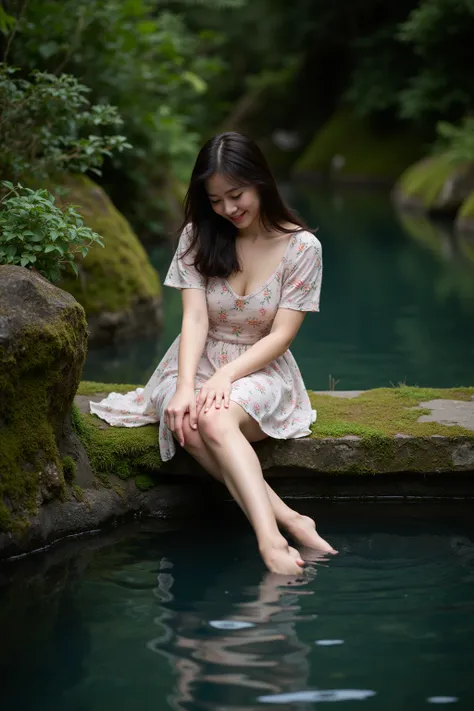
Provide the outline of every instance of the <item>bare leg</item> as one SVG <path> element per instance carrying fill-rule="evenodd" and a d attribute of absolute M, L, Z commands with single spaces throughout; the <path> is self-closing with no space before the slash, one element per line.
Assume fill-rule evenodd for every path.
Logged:
<path fill-rule="evenodd" d="M 319 550 L 325 553 L 336 553 L 335 549 L 317 533 L 315 523 L 310 517 L 302 515 L 288 506 L 276 493 L 266 481 L 265 485 L 272 509 L 277 522 L 281 526 L 301 545 Z M 184 448 L 199 462 L 204 469 L 221 483 L 225 483 L 219 466 L 211 450 L 207 447 L 198 430 L 193 430 L 189 423 L 189 416 L 186 415 L 184 423 L 185 444 Z M 256 433 L 249 432 L 245 426 L 242 430 L 248 441 L 257 441 L 267 436 L 260 431 Z M 242 504 L 238 499 L 237 491 L 231 491 L 232 496 L 243 510 Z M 255 438 L 250 437 L 253 433 Z"/>
<path fill-rule="evenodd" d="M 212 408 L 205 414 L 201 412 L 198 421 L 198 429 L 204 441 L 213 454 L 221 472 L 225 483 L 231 493 L 235 492 L 235 498 L 246 514 L 256 534 L 260 552 L 267 566 L 272 572 L 286 574 L 298 574 L 304 562 L 297 551 L 289 547 L 287 542 L 278 529 L 277 523 L 269 499 L 258 457 L 242 431 L 242 426 L 255 422 L 238 404 L 231 402 L 229 409 L 219 410 Z"/>

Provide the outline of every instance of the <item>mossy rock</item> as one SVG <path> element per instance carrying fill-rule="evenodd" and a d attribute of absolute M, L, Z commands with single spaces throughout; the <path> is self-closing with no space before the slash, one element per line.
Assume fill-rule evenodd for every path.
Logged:
<path fill-rule="evenodd" d="M 58 199 L 62 204 L 74 204 L 88 226 L 101 235 L 105 246 L 93 245 L 85 258 L 78 256 L 79 279 L 72 275 L 61 282 L 59 286 L 72 294 L 84 308 L 88 319 L 91 343 L 102 343 L 127 339 L 139 334 L 144 335 L 155 333 L 162 323 L 161 302 L 161 287 L 158 274 L 151 264 L 143 247 L 126 219 L 116 208 L 101 187 L 85 175 L 73 175 L 62 178 L 60 188 L 65 188 L 67 192 Z"/>
<path fill-rule="evenodd" d="M 36 513 L 41 503 L 62 495 L 66 486 L 59 450 L 66 433 L 66 421 L 79 381 L 86 352 L 87 328 L 84 310 L 71 295 L 53 285 L 38 274 L 23 268 L 9 265 L 0 267 L 0 530 L 14 531 L 28 527 L 30 517 Z M 72 477 L 72 463 L 66 460 L 67 477 Z"/>
<path fill-rule="evenodd" d="M 474 432 L 461 426 L 419 421 L 420 417 L 431 412 L 417 406 L 426 401 L 444 399 L 471 402 L 474 397 L 474 388 L 433 389 L 402 386 L 394 388 L 382 388 L 366 391 L 353 398 L 341 398 L 326 394 L 309 392 L 310 400 L 319 413 L 309 438 L 288 441 L 266 440 L 258 445 L 258 451 L 263 468 L 290 466 L 317 472 L 334 473 L 382 473 L 406 470 L 429 473 L 440 470 L 449 471 L 454 468 L 450 458 L 453 447 L 467 445 L 474 450 Z M 95 473 L 105 484 L 112 473 L 124 479 L 134 478 L 137 486 L 144 490 L 159 482 L 158 475 L 164 471 L 190 473 L 188 465 L 179 455 L 165 466 L 161 461 L 157 441 L 157 428 L 153 425 L 136 428 L 111 428 L 97 417 L 88 413 L 88 397 L 97 396 L 103 397 L 110 392 L 127 392 L 135 389 L 138 385 L 128 385 L 81 382 L 78 391 L 82 412 L 76 407 L 73 412 L 76 431 L 86 450 Z"/>
<path fill-rule="evenodd" d="M 341 108 L 318 130 L 312 141 L 294 165 L 294 174 L 299 175 L 329 175 L 335 180 L 394 182 L 407 167 L 422 155 L 422 145 L 418 136 L 403 128 L 397 130 L 383 131 L 372 124 L 369 120 L 358 117 L 349 108 Z"/>
<path fill-rule="evenodd" d="M 474 189 L 466 198 L 462 204 L 457 214 L 456 221 L 456 229 L 460 232 L 469 233 L 474 236 Z M 470 244 L 468 246 L 469 253 L 472 254 L 474 262 L 474 240 L 470 240 Z"/>
<path fill-rule="evenodd" d="M 436 156 L 422 159 L 407 169 L 401 176 L 394 189 L 393 196 L 396 203 L 401 209 L 450 215 L 454 215 L 464 202 L 474 190 L 474 163 L 454 164 L 448 155 L 441 154 Z"/>
<path fill-rule="evenodd" d="M 474 233 L 455 233 L 450 226 L 434 220 L 426 214 L 410 211 L 398 211 L 398 218 L 404 230 L 425 249 L 429 249 L 444 266 L 442 270 L 437 271 L 434 284 L 436 294 L 446 300 L 452 295 L 467 301 L 474 299 Z"/>

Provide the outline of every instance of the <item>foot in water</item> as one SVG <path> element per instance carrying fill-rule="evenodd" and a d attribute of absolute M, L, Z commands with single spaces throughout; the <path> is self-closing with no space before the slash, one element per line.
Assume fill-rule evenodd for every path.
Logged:
<path fill-rule="evenodd" d="M 296 575 L 301 574 L 304 562 L 297 550 L 288 545 L 285 539 L 282 536 L 282 542 L 260 550 L 263 559 L 270 572 L 279 574 Z"/>
<path fill-rule="evenodd" d="M 337 552 L 334 548 L 317 533 L 315 523 L 310 517 L 299 514 L 286 525 L 287 532 L 301 545 L 310 548 L 316 549 L 325 553 L 336 554 Z"/>

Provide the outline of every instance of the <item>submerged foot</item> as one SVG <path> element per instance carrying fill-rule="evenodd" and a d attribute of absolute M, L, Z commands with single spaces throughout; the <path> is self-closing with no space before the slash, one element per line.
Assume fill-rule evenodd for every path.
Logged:
<path fill-rule="evenodd" d="M 262 548 L 260 550 L 263 559 L 268 569 L 273 573 L 293 575 L 297 575 L 301 574 L 304 562 L 297 550 L 289 546 L 283 537 L 282 541 L 268 547 Z"/>
<path fill-rule="evenodd" d="M 316 549 L 325 553 L 336 554 L 337 552 L 334 548 L 317 533 L 315 523 L 310 517 L 298 514 L 295 518 L 290 521 L 286 526 L 287 531 L 300 545 L 311 548 Z"/>

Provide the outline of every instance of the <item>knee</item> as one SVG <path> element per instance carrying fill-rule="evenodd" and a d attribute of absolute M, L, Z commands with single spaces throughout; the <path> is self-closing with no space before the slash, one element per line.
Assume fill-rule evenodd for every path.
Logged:
<path fill-rule="evenodd" d="M 204 446 L 201 436 L 198 430 L 192 428 L 190 422 L 189 415 L 186 415 L 183 420 L 183 429 L 184 439 L 185 443 L 184 448 L 189 451 L 194 451 L 198 450 Z"/>
<path fill-rule="evenodd" d="M 229 430 L 231 422 L 229 422 L 228 411 L 221 409 L 217 410 L 213 406 L 205 415 L 203 410 L 198 417 L 198 429 L 200 434 L 207 444 L 219 443 Z"/>

